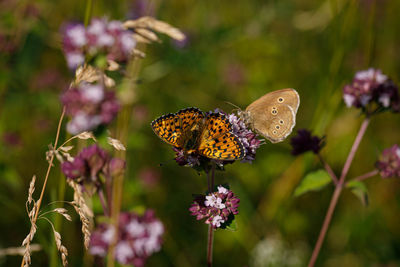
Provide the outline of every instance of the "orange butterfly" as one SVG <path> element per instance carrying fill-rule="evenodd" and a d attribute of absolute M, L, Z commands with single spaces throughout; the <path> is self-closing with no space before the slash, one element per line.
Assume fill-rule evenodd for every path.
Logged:
<path fill-rule="evenodd" d="M 227 117 L 220 113 L 215 113 L 207 114 L 196 108 L 186 108 L 174 114 L 163 115 L 152 122 L 151 126 L 156 135 L 160 137 L 165 142 L 172 145 L 178 149 L 182 149 L 185 156 L 195 153 L 212 159 L 223 160 L 235 160 L 242 159 L 245 155 L 245 151 L 243 145 L 237 136 L 232 133 L 232 126 Z"/>

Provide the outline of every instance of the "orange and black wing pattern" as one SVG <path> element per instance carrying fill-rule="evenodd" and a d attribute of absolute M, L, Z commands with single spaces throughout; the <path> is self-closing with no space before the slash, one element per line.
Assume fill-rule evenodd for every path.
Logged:
<path fill-rule="evenodd" d="M 184 137 L 183 133 L 192 127 L 192 125 L 197 123 L 204 118 L 203 112 L 196 108 L 187 108 L 182 110 L 181 110 L 174 114 L 167 114 L 160 117 L 154 120 L 151 124 L 151 126 L 156 135 L 162 139 L 163 141 L 176 147 L 180 147 L 182 143 L 180 139 Z"/>
<path fill-rule="evenodd" d="M 231 132 L 232 126 L 228 119 L 225 115 L 218 113 L 212 113 L 206 117 L 206 121 L 204 129 L 201 138 L 198 150 L 199 154 L 200 154 L 209 158 L 220 160 L 237 160 L 243 158 L 245 155 L 245 151 L 243 145 L 237 136 Z"/>

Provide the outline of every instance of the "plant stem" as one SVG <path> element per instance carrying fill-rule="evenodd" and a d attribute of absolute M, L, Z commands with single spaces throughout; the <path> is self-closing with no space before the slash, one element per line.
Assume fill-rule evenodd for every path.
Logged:
<path fill-rule="evenodd" d="M 317 154 L 321 162 L 324 166 L 324 167 L 332 179 L 335 185 L 339 184 L 338 183 L 338 179 L 334 172 L 328 163 L 325 161 L 324 160 L 320 154 Z"/>
<path fill-rule="evenodd" d="M 101 188 L 98 192 L 99 197 L 103 210 L 105 216 L 109 217 L 110 215 L 109 210 L 106 203 L 103 191 Z"/>
<path fill-rule="evenodd" d="M 350 151 L 347 158 L 345 163 L 339 180 L 336 186 L 330 202 L 329 207 L 327 212 L 315 246 L 310 260 L 308 266 L 309 267 L 313 267 L 316 261 L 325 238 L 328 229 L 335 209 L 343 187 L 344 181 L 354 158 L 356 152 L 370 122 L 370 118 L 366 117 L 363 122 L 358 133 Z"/>
<path fill-rule="evenodd" d="M 40 196 L 36 204 L 36 207 L 35 216 L 31 223 L 31 229 L 35 225 L 37 220 L 40 209 L 41 204 L 43 199 L 44 193 L 47 183 L 51 168 L 52 168 L 55 155 L 54 156 L 54 152 L 51 156 L 45 178 L 42 188 Z M 54 144 L 53 148 L 54 146 L 56 149 L 59 138 L 62 123 L 66 110 L 64 105 L 58 124 L 56 136 Z M 21 267 L 23 267 L 25 264 L 24 258 L 22 258 Z"/>
<path fill-rule="evenodd" d="M 87 27 L 91 18 L 92 14 L 93 6 L 93 0 L 87 0 L 86 3 L 85 13 L 84 22 L 84 26 Z"/>
<path fill-rule="evenodd" d="M 207 265 L 208 267 L 212 267 L 213 248 L 214 230 L 214 229 L 211 224 L 210 224 L 208 228 L 208 232 L 207 251 Z M 214 186 L 215 166 L 215 164 L 213 161 L 212 164 L 211 175 L 209 171 L 207 174 L 208 186 L 208 190 L 210 194 L 213 190 Z"/>
<path fill-rule="evenodd" d="M 369 172 L 362 175 L 355 177 L 357 178 L 352 179 L 352 181 L 361 181 L 374 176 L 378 174 L 380 172 L 376 169 L 374 170 Z"/>

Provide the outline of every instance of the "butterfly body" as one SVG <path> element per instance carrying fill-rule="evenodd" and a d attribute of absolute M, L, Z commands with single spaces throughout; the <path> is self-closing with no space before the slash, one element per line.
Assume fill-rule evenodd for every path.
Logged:
<path fill-rule="evenodd" d="M 291 132 L 296 122 L 296 114 L 299 106 L 300 100 L 298 93 L 293 89 L 288 88 L 271 92 L 259 98 L 248 106 L 245 111 L 238 112 L 239 114 L 246 124 L 252 128 L 252 130 L 263 136 L 274 143 L 283 141 Z"/>
<path fill-rule="evenodd" d="M 185 156 L 196 154 L 213 159 L 226 160 L 235 160 L 243 158 L 245 154 L 243 146 L 239 139 L 231 132 L 232 126 L 224 114 L 216 113 L 206 114 L 196 108 L 186 108 L 175 113 L 162 116 L 151 123 L 152 128 L 156 135 L 166 142 L 172 145 L 176 148 L 182 150 Z"/>

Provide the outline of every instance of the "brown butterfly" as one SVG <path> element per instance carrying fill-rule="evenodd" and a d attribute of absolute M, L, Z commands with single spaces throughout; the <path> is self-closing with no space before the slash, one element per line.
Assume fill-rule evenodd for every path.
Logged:
<path fill-rule="evenodd" d="M 240 116 L 252 130 L 256 132 L 272 142 L 275 143 L 283 141 L 292 131 L 296 122 L 296 115 L 300 102 L 299 95 L 296 90 L 288 88 L 271 92 L 259 98 L 248 106 L 245 111 L 239 111 Z"/>

